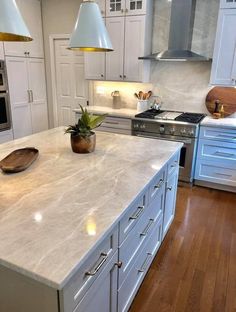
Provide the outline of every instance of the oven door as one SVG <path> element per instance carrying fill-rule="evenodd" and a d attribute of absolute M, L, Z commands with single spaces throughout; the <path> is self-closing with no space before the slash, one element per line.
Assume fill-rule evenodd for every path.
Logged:
<path fill-rule="evenodd" d="M 6 91 L 7 89 L 5 74 L 6 73 L 2 70 L 0 70 L 0 91 L 3 92 L 1 91 Z"/>
<path fill-rule="evenodd" d="M 8 95 L 5 93 L 0 93 L 0 131 L 11 128 L 10 127 L 10 118 L 8 102 Z"/>
<path fill-rule="evenodd" d="M 195 138 L 186 138 L 175 136 L 167 136 L 154 134 L 154 135 L 151 134 L 149 135 L 145 133 L 137 133 L 137 132 L 133 134 L 136 136 L 154 139 L 168 140 L 169 141 L 180 142 L 184 144 L 181 150 L 180 155 L 180 160 L 179 164 L 180 168 L 179 175 L 179 179 L 180 181 L 189 182 L 193 182 L 193 178 L 195 162 L 195 158 L 194 156 L 196 152 L 196 142 L 197 142 Z"/>

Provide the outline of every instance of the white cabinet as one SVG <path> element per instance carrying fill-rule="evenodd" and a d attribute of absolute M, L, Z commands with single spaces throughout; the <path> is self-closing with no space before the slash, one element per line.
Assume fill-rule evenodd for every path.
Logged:
<path fill-rule="evenodd" d="M 207 127 L 201 127 L 200 132 L 200 136 L 199 140 L 196 166 L 195 173 L 195 184 L 209 187 L 236 192 L 236 130 L 230 129 Z"/>
<path fill-rule="evenodd" d="M 11 129 L 9 130 L 1 131 L 0 134 L 0 144 L 13 140 L 13 133 Z"/>
<path fill-rule="evenodd" d="M 236 25 L 236 9 L 220 9 L 218 20 L 218 24 L 217 29 L 213 60 L 212 66 L 211 79 L 211 84 L 215 85 L 236 86 L 236 31 L 235 33 Z"/>
<path fill-rule="evenodd" d="M 4 51 L 3 42 L 0 42 L 0 60 L 3 60 L 4 58 Z"/>
<path fill-rule="evenodd" d="M 106 26 L 111 39 L 114 51 L 106 54 L 106 80 L 121 81 L 125 80 L 124 79 L 124 47 L 125 41 L 124 43 L 125 29 L 125 19 L 122 17 L 116 17 L 112 18 L 107 18 L 106 21 Z"/>
<path fill-rule="evenodd" d="M 220 0 L 220 8 L 236 8 L 236 0 Z"/>
<path fill-rule="evenodd" d="M 97 80 L 105 80 L 106 77 L 105 72 L 105 53 L 103 52 L 86 52 L 84 53 L 85 61 L 85 77 L 86 79 Z"/>
<path fill-rule="evenodd" d="M 16 0 L 17 3 L 24 19 L 27 26 L 34 41 L 28 42 L 18 42 L 20 43 L 13 42 L 4 42 L 5 50 L 5 54 L 8 56 L 21 56 L 40 57 L 44 58 L 43 43 L 42 25 L 41 10 L 41 4 L 39 0 Z"/>
<path fill-rule="evenodd" d="M 31 59 L 16 57 L 7 57 L 6 62 L 8 75 L 10 99 L 11 105 L 12 119 L 14 138 L 19 138 L 34 133 L 48 129 L 48 117 L 47 113 L 46 90 L 45 82 L 44 61 L 41 59 Z"/>
<path fill-rule="evenodd" d="M 106 17 L 111 16 L 109 17 L 116 16 L 122 16 L 127 15 L 125 16 L 132 15 L 139 15 L 146 14 L 147 11 L 151 2 L 150 0 L 107 0 L 106 3 Z"/>
<path fill-rule="evenodd" d="M 97 312 L 98 310 L 104 312 L 117 312 L 117 289 L 118 269 L 117 265 L 118 259 L 118 250 L 106 266 L 103 271 L 94 283 L 90 288 L 81 301 L 75 309 L 74 312 Z"/>

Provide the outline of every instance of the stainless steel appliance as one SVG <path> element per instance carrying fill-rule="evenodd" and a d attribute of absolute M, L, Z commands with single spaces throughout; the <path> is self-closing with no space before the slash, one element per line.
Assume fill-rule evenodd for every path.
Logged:
<path fill-rule="evenodd" d="M 174 141 L 181 142 L 184 144 L 181 151 L 180 160 L 180 173 L 179 180 L 185 182 L 193 183 L 193 177 L 196 157 L 197 139 L 199 131 L 199 122 L 206 116 L 202 114 L 187 113 L 166 111 L 151 109 L 147 111 L 139 114 L 132 119 L 132 134 L 136 136 Z"/>
<path fill-rule="evenodd" d="M 0 131 L 2 131 L 10 128 L 11 124 L 10 123 L 10 116 L 9 103 L 9 99 L 7 85 L 7 78 L 4 61 L 0 61 Z"/>

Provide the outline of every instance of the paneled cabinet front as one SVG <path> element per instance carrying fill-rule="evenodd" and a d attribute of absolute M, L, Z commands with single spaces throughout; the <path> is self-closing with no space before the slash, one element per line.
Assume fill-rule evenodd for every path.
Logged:
<path fill-rule="evenodd" d="M 218 24 L 217 28 L 215 45 L 213 59 L 211 77 L 211 84 L 215 85 L 236 86 L 236 31 L 235 33 L 236 25 L 236 4 L 234 9 L 220 9 L 218 20 Z"/>
<path fill-rule="evenodd" d="M 4 43 L 0 42 L 0 60 L 2 60 L 6 57 L 4 57 L 4 51 L 3 44 Z"/>
<path fill-rule="evenodd" d="M 7 56 L 6 61 L 8 75 L 10 99 L 11 107 L 14 138 L 15 139 L 48 129 L 48 116 L 46 94 L 45 72 L 43 59 L 32 58 L 8 57 Z"/>
<path fill-rule="evenodd" d="M 33 41 L 24 43 L 6 42 L 4 43 L 5 49 L 5 54 L 8 56 L 18 56 L 37 57 L 42 58 L 44 57 L 43 44 L 42 24 L 41 9 L 41 2 L 38 0 L 15 0 L 19 8 L 32 37 Z"/>

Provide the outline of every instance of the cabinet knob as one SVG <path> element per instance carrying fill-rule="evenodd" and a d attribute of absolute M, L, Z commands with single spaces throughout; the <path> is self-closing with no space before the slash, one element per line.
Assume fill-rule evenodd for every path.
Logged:
<path fill-rule="evenodd" d="M 122 78 L 122 75 L 118 76 L 121 78 Z"/>
<path fill-rule="evenodd" d="M 120 261 L 114 264 L 119 268 L 121 268 L 123 264 L 124 263 Z"/>
<path fill-rule="evenodd" d="M 166 188 L 170 191 L 172 191 L 172 187 L 170 187 Z"/>
<path fill-rule="evenodd" d="M 124 75 L 123 78 L 126 79 L 126 75 Z"/>
<path fill-rule="evenodd" d="M 124 13 L 124 9 L 121 9 L 121 13 Z"/>
<path fill-rule="evenodd" d="M 126 8 L 125 12 L 128 13 L 129 10 Z"/>
<path fill-rule="evenodd" d="M 102 75 L 101 73 L 101 77 L 104 77 L 103 73 Z"/>

